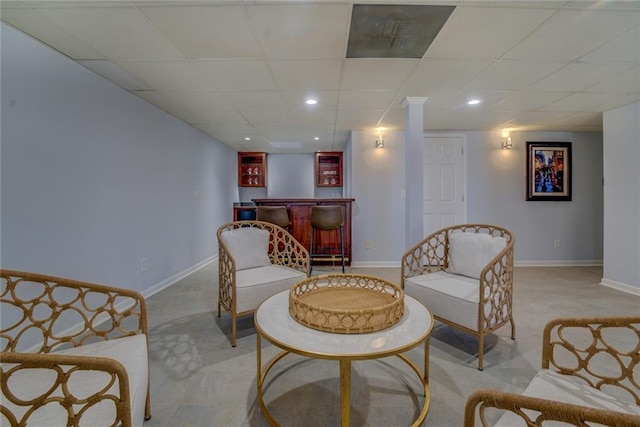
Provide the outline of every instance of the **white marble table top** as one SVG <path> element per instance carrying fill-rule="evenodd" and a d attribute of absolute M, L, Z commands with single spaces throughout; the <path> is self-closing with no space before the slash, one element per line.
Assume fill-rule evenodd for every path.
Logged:
<path fill-rule="evenodd" d="M 368 359 L 394 355 L 414 347 L 425 340 L 431 332 L 434 322 L 433 316 L 425 306 L 413 298 L 405 295 L 405 309 L 404 314 L 400 321 L 391 327 L 377 332 L 358 334 L 340 334 L 321 331 L 299 324 L 289 313 L 289 291 L 283 291 L 265 300 L 255 312 L 255 326 L 263 337 L 274 344 L 284 349 L 300 354 L 318 358 L 331 359 L 349 358 L 354 359 Z"/>

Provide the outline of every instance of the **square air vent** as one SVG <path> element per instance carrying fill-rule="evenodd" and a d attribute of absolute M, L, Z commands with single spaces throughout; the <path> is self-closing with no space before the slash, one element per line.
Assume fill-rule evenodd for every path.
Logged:
<path fill-rule="evenodd" d="M 428 48 L 454 9 L 454 6 L 412 5 L 370 5 L 356 4 L 353 8 L 347 53 L 346 58 L 422 58 Z"/>

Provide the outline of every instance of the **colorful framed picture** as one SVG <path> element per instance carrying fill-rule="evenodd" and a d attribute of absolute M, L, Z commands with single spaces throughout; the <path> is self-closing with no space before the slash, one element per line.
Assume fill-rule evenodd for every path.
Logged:
<path fill-rule="evenodd" d="M 571 186 L 572 165 L 571 160 L 571 142 L 527 142 L 527 201 L 572 201 Z"/>

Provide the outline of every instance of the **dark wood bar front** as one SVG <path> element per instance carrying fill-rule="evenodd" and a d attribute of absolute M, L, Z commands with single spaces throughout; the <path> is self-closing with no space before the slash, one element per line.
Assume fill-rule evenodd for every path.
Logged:
<path fill-rule="evenodd" d="M 343 226 L 344 238 L 345 264 L 351 265 L 352 244 L 351 239 L 352 228 L 351 223 L 352 210 L 351 205 L 355 199 L 349 198 L 309 199 L 300 199 L 288 198 L 278 199 L 271 198 L 267 199 L 252 199 L 257 206 L 286 206 L 291 223 L 289 231 L 305 248 L 309 249 L 311 226 L 311 211 L 313 206 L 320 205 L 338 205 L 342 207 L 344 224 Z M 334 259 L 333 256 L 340 254 L 340 244 L 338 231 L 326 231 L 322 232 L 316 231 L 314 238 L 315 253 L 322 253 L 327 257 L 314 257 L 314 264 L 328 264 L 341 262 L 339 256 Z"/>

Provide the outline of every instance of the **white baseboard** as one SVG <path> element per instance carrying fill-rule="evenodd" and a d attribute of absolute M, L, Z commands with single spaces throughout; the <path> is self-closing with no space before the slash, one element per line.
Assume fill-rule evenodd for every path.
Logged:
<path fill-rule="evenodd" d="M 159 283 L 148 288 L 141 292 L 144 298 L 147 298 L 165 289 L 198 270 L 204 267 L 210 263 L 215 261 L 218 259 L 218 255 L 213 256 L 213 257 L 206 259 L 171 277 Z"/>
<path fill-rule="evenodd" d="M 520 261 L 516 260 L 514 263 L 514 267 L 576 267 L 599 266 L 603 266 L 603 260 L 554 260 Z"/>
<path fill-rule="evenodd" d="M 553 260 L 540 260 L 536 261 L 514 261 L 514 267 L 570 267 L 603 266 L 603 260 L 565 260 L 561 261 Z M 394 268 L 400 267 L 400 262 L 384 261 L 370 261 L 368 262 L 352 262 L 351 267 L 358 268 L 382 268 L 386 267 L 390 268 Z"/>
<path fill-rule="evenodd" d="M 627 284 L 603 278 L 602 277 L 600 285 L 608 287 L 617 290 L 634 295 L 640 296 L 640 287 L 634 286 Z"/>

